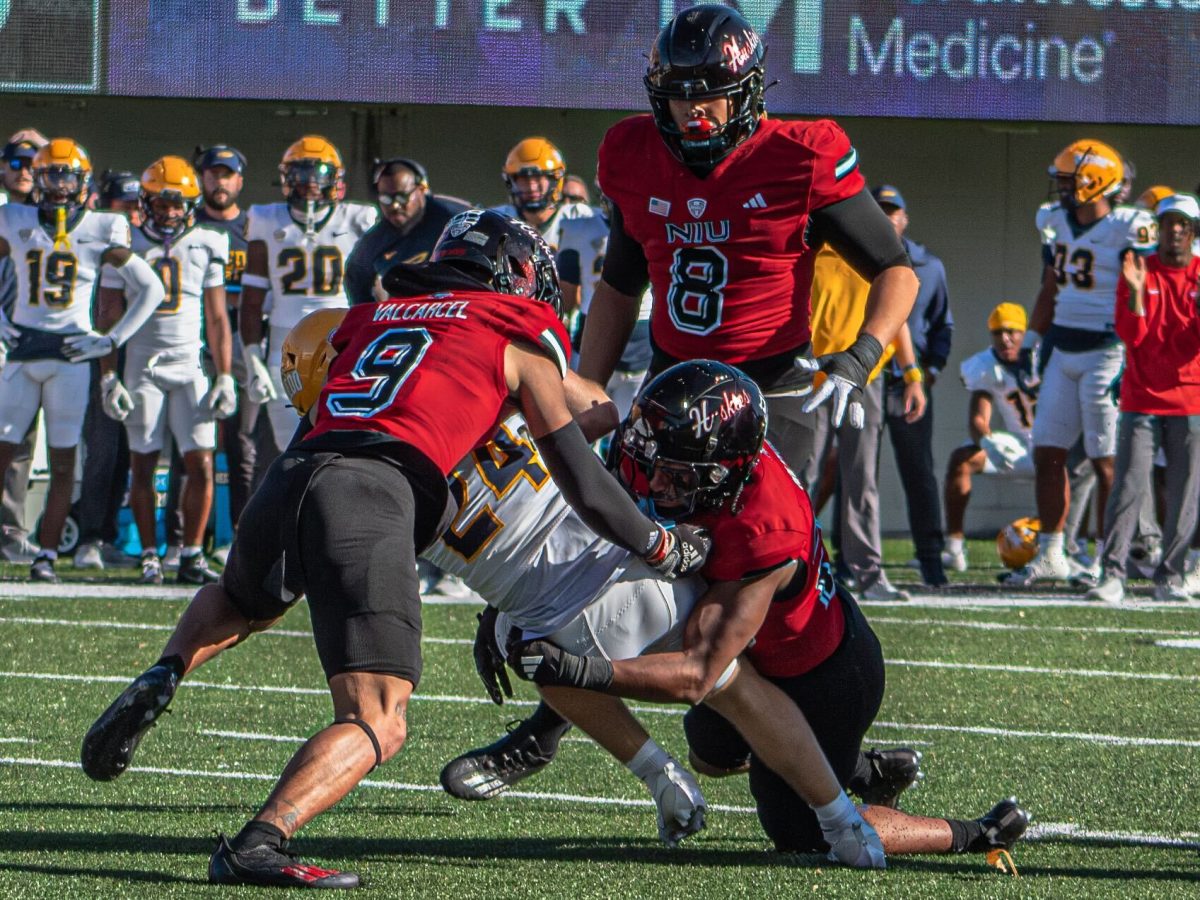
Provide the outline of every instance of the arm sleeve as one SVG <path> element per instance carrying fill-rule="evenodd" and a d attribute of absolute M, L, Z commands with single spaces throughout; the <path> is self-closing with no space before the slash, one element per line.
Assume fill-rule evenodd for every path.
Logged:
<path fill-rule="evenodd" d="M 602 279 L 622 294 L 634 297 L 640 297 L 649 282 L 648 264 L 642 247 L 626 233 L 622 215 L 619 208 L 613 205 L 608 244 L 602 272 Z"/>
<path fill-rule="evenodd" d="M 896 266 L 912 267 L 908 255 L 891 222 L 864 187 L 852 197 L 814 211 L 809 224 L 807 242 L 814 248 L 826 242 L 865 280 L 871 282 L 881 271 Z"/>
<path fill-rule="evenodd" d="M 17 296 L 17 280 L 15 267 L 11 257 L 5 256 L 0 261 L 0 312 L 11 319 Z"/>
<path fill-rule="evenodd" d="M 226 267 L 230 254 L 230 242 L 227 234 L 223 233 L 218 234 L 214 232 L 212 236 L 210 259 L 207 265 L 202 285 L 205 288 L 224 286 L 226 277 Z"/>
<path fill-rule="evenodd" d="M 109 238 L 110 245 L 127 248 L 131 247 L 132 240 L 130 223 L 123 215 L 113 213 L 113 223 Z"/>
<path fill-rule="evenodd" d="M 604 468 L 600 460 L 592 451 L 578 425 L 572 421 L 561 428 L 535 440 L 540 454 L 564 497 L 588 527 L 601 537 L 640 557 L 651 551 L 659 539 L 659 526 L 643 515 L 615 479 Z"/>
<path fill-rule="evenodd" d="M 133 254 L 124 264 L 115 270 L 125 282 L 127 305 L 126 312 L 108 332 L 115 345 L 119 347 L 129 340 L 153 314 L 164 298 L 163 284 L 151 266 L 139 256 Z"/>

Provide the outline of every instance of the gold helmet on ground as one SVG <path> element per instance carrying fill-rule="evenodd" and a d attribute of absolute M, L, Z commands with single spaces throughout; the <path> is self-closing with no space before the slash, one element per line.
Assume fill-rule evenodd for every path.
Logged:
<path fill-rule="evenodd" d="M 1004 565 L 1013 570 L 1019 569 L 1030 562 L 1036 556 L 1038 536 L 1040 529 L 1040 521 L 1033 517 L 1023 517 L 1006 526 L 998 533 L 996 541 L 998 554 Z"/>

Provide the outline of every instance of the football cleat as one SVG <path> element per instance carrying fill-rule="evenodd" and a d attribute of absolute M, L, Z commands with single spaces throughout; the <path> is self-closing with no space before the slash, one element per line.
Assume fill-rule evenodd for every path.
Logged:
<path fill-rule="evenodd" d="M 1010 851 L 1028 828 L 1031 818 L 1028 812 L 1020 808 L 1016 797 L 1010 797 L 999 802 L 988 812 L 976 820 L 983 829 L 982 833 L 967 845 L 965 852 L 980 852 L 989 853 L 996 850 Z"/>
<path fill-rule="evenodd" d="M 81 753 L 82 770 L 93 780 L 106 781 L 115 779 L 129 767 L 136 749 L 144 735 L 168 706 L 178 685 L 178 679 L 170 668 L 156 664 L 134 680 L 90 727 L 84 738 Z"/>
<path fill-rule="evenodd" d="M 99 541 L 81 544 L 74 554 L 73 561 L 74 567 L 78 569 L 90 569 L 103 570 L 105 566 Z"/>
<path fill-rule="evenodd" d="M 666 846 L 673 848 L 683 839 L 705 828 L 706 801 L 694 775 L 670 758 L 662 769 L 652 774 L 645 782 L 653 797 L 656 805 L 659 836 Z"/>
<path fill-rule="evenodd" d="M 56 583 L 60 580 L 55 572 L 54 564 L 54 560 L 46 556 L 38 556 L 33 562 L 30 569 L 30 580 L 51 583 Z"/>
<path fill-rule="evenodd" d="M 1190 601 L 1191 597 L 1182 579 L 1174 580 L 1167 580 L 1155 584 L 1153 595 L 1155 601 L 1168 602 L 1185 602 Z"/>
<path fill-rule="evenodd" d="M 211 569 L 205 556 L 202 552 L 189 556 L 182 556 L 176 578 L 177 583 L 184 584 L 202 585 L 217 583 L 220 579 L 220 575 Z"/>
<path fill-rule="evenodd" d="M 948 550 L 942 552 L 942 562 L 944 567 L 960 573 L 968 570 L 968 564 L 966 552 L 965 548 L 956 552 Z"/>
<path fill-rule="evenodd" d="M 1112 603 L 1121 603 L 1125 597 L 1125 584 L 1123 579 L 1115 575 L 1107 575 L 1086 593 L 1085 598 L 1089 600 L 1095 600 Z"/>
<path fill-rule="evenodd" d="M 886 750 L 872 749 L 863 752 L 863 756 L 870 763 L 871 777 L 859 784 L 853 778 L 847 788 L 860 797 L 864 804 L 896 808 L 900 794 L 918 783 L 924 776 L 920 766 L 922 754 L 910 748 L 904 747 Z"/>
<path fill-rule="evenodd" d="M 1006 587 L 1029 587 L 1040 581 L 1054 580 L 1065 581 L 1071 576 L 1072 572 L 1064 551 L 1038 553 L 1026 566 L 1000 576 L 1000 583 Z"/>
<path fill-rule="evenodd" d="M 906 602 L 911 600 L 911 596 L 908 591 L 892 586 L 885 572 L 881 571 L 878 580 L 872 585 L 861 592 L 862 600 L 876 602 Z"/>
<path fill-rule="evenodd" d="M 555 757 L 559 740 L 566 729 L 556 725 L 553 732 L 539 734 L 529 720 L 507 724 L 508 733 L 489 746 L 469 751 L 446 764 L 440 775 L 440 783 L 447 793 L 464 800 L 487 800 L 499 795 L 513 785 L 545 768 Z"/>
<path fill-rule="evenodd" d="M 214 884 L 333 889 L 351 889 L 359 886 L 361 880 L 357 874 L 322 868 L 301 862 L 286 841 L 279 848 L 264 844 L 239 851 L 234 850 L 224 835 L 220 835 L 217 847 L 210 859 L 208 871 L 209 882 Z"/>
<path fill-rule="evenodd" d="M 160 558 L 154 552 L 149 552 L 141 557 L 141 570 L 140 583 L 147 584 L 159 585 L 163 583 L 163 567 Z"/>

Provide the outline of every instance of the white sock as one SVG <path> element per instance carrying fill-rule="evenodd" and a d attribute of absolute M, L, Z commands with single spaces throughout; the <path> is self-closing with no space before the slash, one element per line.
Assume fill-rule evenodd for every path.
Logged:
<path fill-rule="evenodd" d="M 852 823 L 858 816 L 857 808 L 844 791 L 840 791 L 838 796 L 831 802 L 821 806 L 811 806 L 818 819 L 820 826 L 824 832 L 831 832 L 845 827 Z"/>
<path fill-rule="evenodd" d="M 964 545 L 965 541 L 963 537 L 957 537 L 949 536 L 946 540 L 946 547 L 949 553 L 957 555 L 964 551 Z"/>
<path fill-rule="evenodd" d="M 198 545 L 187 545 L 182 548 L 181 553 L 182 558 L 186 559 L 198 555 L 202 552 L 202 547 Z"/>
<path fill-rule="evenodd" d="M 57 560 L 58 556 L 58 551 L 45 548 L 42 548 L 38 555 L 48 559 L 53 562 Z"/>
<path fill-rule="evenodd" d="M 1038 543 L 1039 553 L 1056 552 L 1060 554 L 1064 552 L 1064 534 L 1061 532 L 1054 533 L 1044 532 L 1040 532 L 1038 538 Z"/>
<path fill-rule="evenodd" d="M 670 755 L 652 739 L 648 739 L 626 766 L 634 775 L 645 782 L 656 773 L 662 770 L 671 759 Z"/>

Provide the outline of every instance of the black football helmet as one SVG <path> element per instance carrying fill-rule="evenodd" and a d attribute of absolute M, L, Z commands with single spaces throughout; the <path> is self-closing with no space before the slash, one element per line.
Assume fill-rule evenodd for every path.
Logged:
<path fill-rule="evenodd" d="M 758 34 L 742 15 L 727 6 L 709 4 L 691 7 L 679 13 L 660 32 L 651 51 L 650 62 L 644 81 L 657 127 L 671 153 L 688 167 L 711 169 L 743 141 L 751 136 L 765 111 L 765 48 Z M 706 121 L 679 127 L 670 113 L 670 100 L 706 99 L 725 96 L 729 102 L 729 118 L 725 125 L 712 129 Z"/>
<path fill-rule="evenodd" d="M 700 509 L 717 509 L 738 497 L 757 461 L 765 439 L 767 416 L 765 400 L 757 385 L 745 374 L 732 366 L 708 359 L 677 364 L 656 377 L 642 389 L 620 430 L 610 461 L 621 481 L 636 498 L 650 501 L 651 513 L 669 518 L 683 518 Z"/>
<path fill-rule="evenodd" d="M 492 210 L 470 209 L 457 214 L 448 222 L 433 249 L 429 260 L 481 271 L 481 277 L 498 292 L 547 302 L 561 316 L 562 297 L 552 250 L 543 237 L 534 229 L 522 222 L 505 216 Z"/>

